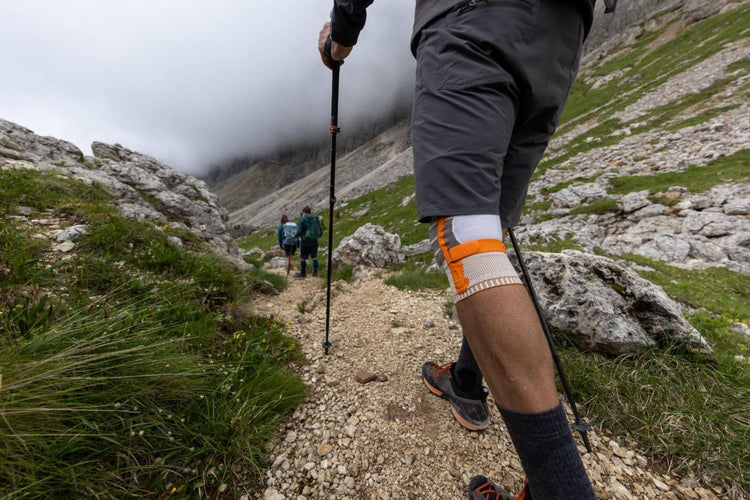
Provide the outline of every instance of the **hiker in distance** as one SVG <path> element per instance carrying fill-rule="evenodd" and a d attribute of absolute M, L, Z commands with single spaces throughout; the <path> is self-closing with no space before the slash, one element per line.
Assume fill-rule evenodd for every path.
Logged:
<path fill-rule="evenodd" d="M 587 500 L 596 498 L 575 443 L 555 386 L 552 358 L 539 321 L 526 290 L 504 251 L 503 228 L 517 226 L 531 177 L 555 129 L 578 68 L 582 43 L 592 24 L 594 0 L 417 0 L 411 48 L 417 62 L 412 128 L 416 201 L 420 222 L 431 223 L 430 236 L 435 257 L 448 275 L 464 337 L 457 362 L 441 365 L 429 361 L 422 366 L 423 381 L 432 392 L 450 401 L 453 416 L 466 428 L 480 431 L 489 425 L 483 374 L 495 399 L 528 479 L 516 499 L 553 500 Z M 335 0 L 330 20 L 320 32 L 318 47 L 325 65 L 332 66 L 323 49 L 330 35 L 332 59 L 342 61 L 349 56 L 366 19 L 366 9 L 374 0 Z M 469 499 L 511 499 L 509 493 L 481 474 L 469 483 Z"/>
<path fill-rule="evenodd" d="M 319 216 L 312 214 L 309 206 L 305 206 L 302 211 L 302 215 L 297 224 L 300 243 L 300 271 L 294 274 L 294 278 L 306 278 L 306 273 L 307 259 L 312 257 L 313 269 L 312 276 L 317 276 L 318 272 L 319 264 L 317 256 L 318 250 L 318 240 L 322 235 L 322 230 Z"/>
<path fill-rule="evenodd" d="M 281 223 L 277 230 L 277 235 L 280 248 L 283 249 L 288 261 L 287 268 L 287 277 L 292 270 L 296 270 L 296 266 L 294 258 L 299 241 L 297 237 L 298 228 L 296 223 L 289 220 L 286 214 L 282 214 Z"/>

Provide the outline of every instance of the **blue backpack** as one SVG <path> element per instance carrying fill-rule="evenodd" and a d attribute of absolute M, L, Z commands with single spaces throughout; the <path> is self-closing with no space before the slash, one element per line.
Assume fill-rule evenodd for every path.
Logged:
<path fill-rule="evenodd" d="M 296 223 L 291 221 L 284 224 L 283 229 L 283 239 L 282 241 L 283 245 L 296 245 L 297 227 Z"/>

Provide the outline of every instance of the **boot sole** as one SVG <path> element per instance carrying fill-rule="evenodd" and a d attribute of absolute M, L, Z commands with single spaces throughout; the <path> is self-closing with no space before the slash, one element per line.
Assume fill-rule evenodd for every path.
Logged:
<path fill-rule="evenodd" d="M 451 412 L 455 419 L 460 425 L 468 430 L 477 432 L 486 430 L 489 426 L 489 423 L 482 426 L 470 423 L 462 417 L 460 415 L 455 408 L 449 398 L 447 398 L 443 392 L 429 384 L 426 378 L 422 377 L 424 383 L 428 390 L 437 396 L 450 402 L 451 404 Z"/>

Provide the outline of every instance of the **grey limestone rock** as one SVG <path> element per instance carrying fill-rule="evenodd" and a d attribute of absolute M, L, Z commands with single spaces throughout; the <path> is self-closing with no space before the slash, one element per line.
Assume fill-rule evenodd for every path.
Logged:
<path fill-rule="evenodd" d="M 555 193 L 550 196 L 554 207 L 571 208 L 603 198 L 607 197 L 607 193 L 606 188 L 599 183 L 596 182 L 592 183 L 575 184 L 567 187 Z"/>
<path fill-rule="evenodd" d="M 332 257 L 334 267 L 346 265 L 376 267 L 381 268 L 387 265 L 397 263 L 401 260 L 399 255 L 400 245 L 400 237 L 396 234 L 388 233 L 380 226 L 367 223 L 356 230 L 355 233 L 343 239 L 339 245 L 334 251 Z"/>
<path fill-rule="evenodd" d="M 738 228 L 732 217 L 728 217 L 723 214 L 714 212 L 701 212 L 689 211 L 686 215 L 683 225 L 683 232 L 690 234 L 691 233 L 699 234 L 708 237 L 718 237 L 730 234 Z"/>
<path fill-rule="evenodd" d="M 626 213 L 631 213 L 650 205 L 651 203 L 648 199 L 649 191 L 639 191 L 628 193 L 620 198 L 618 202 L 618 205 L 621 210 Z"/>
<path fill-rule="evenodd" d="M 408 257 L 432 251 L 431 250 L 431 245 L 429 239 L 425 239 L 415 244 L 406 246 L 401 248 L 401 253 Z"/>
<path fill-rule="evenodd" d="M 86 225 L 74 225 L 62 230 L 55 236 L 55 240 L 60 243 L 77 239 L 87 234 Z"/>
<path fill-rule="evenodd" d="M 729 200 L 723 207 L 723 212 L 727 215 L 738 215 L 745 216 L 750 215 L 750 196 L 745 198 L 737 198 Z"/>
<path fill-rule="evenodd" d="M 168 238 L 168 242 L 172 245 L 176 247 L 180 248 L 184 247 L 181 239 L 175 236 L 169 236 Z"/>
<path fill-rule="evenodd" d="M 272 269 L 283 268 L 288 265 L 288 259 L 285 257 L 280 257 L 276 256 L 271 258 L 270 261 L 264 264 L 264 269 Z"/>
<path fill-rule="evenodd" d="M 682 344 L 692 352 L 711 357 L 713 352 L 709 344 L 684 317 L 678 304 L 670 299 L 662 289 L 637 275 L 634 271 L 607 258 L 572 250 L 566 250 L 559 254 L 526 251 L 524 255 L 536 289 L 551 326 L 572 336 L 580 346 L 615 354 L 631 352 L 658 345 Z"/>
<path fill-rule="evenodd" d="M 651 259 L 666 262 L 684 262 L 690 253 L 691 247 L 689 238 L 680 235 L 662 234 L 653 239 L 641 246 L 635 249 L 635 253 Z"/>
<path fill-rule="evenodd" d="M 682 8 L 684 19 L 690 22 L 696 22 L 717 14 L 726 3 L 725 1 L 686 0 Z"/>

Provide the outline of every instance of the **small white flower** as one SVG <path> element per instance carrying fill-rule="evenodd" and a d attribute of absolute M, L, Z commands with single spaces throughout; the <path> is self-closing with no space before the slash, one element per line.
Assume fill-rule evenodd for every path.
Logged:
<path fill-rule="evenodd" d="M 142 430 L 141 429 L 138 433 L 139 436 L 143 436 L 144 435 L 144 431 Z"/>

